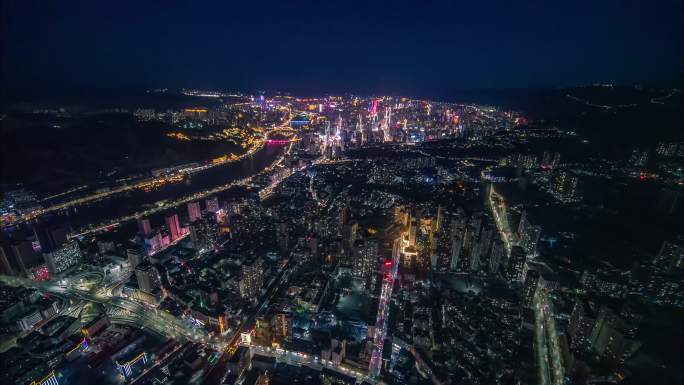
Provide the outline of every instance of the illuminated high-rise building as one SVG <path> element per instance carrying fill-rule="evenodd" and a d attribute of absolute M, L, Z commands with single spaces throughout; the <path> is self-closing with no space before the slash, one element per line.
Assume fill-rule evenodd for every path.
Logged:
<path fill-rule="evenodd" d="M 161 232 L 158 231 L 150 235 L 144 239 L 144 244 L 148 254 L 152 255 L 160 250 L 165 246 L 163 240 L 163 236 Z"/>
<path fill-rule="evenodd" d="M 12 266 L 8 257 L 8 253 L 6 253 L 4 248 L 0 246 L 0 274 L 11 276 L 16 275 L 15 270 Z"/>
<path fill-rule="evenodd" d="M 357 238 L 358 230 L 358 222 L 354 221 L 346 223 L 342 228 L 342 238 L 344 243 L 344 247 L 349 251 L 354 246 Z"/>
<path fill-rule="evenodd" d="M 625 347 L 625 338 L 621 330 L 623 320 L 618 317 L 613 310 L 604 305 L 599 309 L 597 317 L 590 334 L 589 338 L 589 342 L 591 350 L 600 357 L 612 364 L 618 363 L 622 358 Z"/>
<path fill-rule="evenodd" d="M 202 215 L 201 218 L 193 222 L 190 226 L 190 237 L 196 249 L 203 249 L 212 250 L 218 247 L 220 239 L 219 226 L 216 217 L 213 213 L 207 212 Z"/>
<path fill-rule="evenodd" d="M 123 359 L 121 364 L 119 360 L 115 360 L 116 366 L 118 371 L 123 375 L 126 380 L 128 380 L 132 378 L 141 372 L 148 361 L 146 352 L 142 352 L 132 356 L 130 359 Z"/>
<path fill-rule="evenodd" d="M 560 201 L 566 203 L 579 202 L 581 199 L 581 195 L 579 191 L 579 180 L 577 176 L 567 171 L 562 170 L 557 172 L 553 180 L 553 183 L 551 187 L 551 194 Z"/>
<path fill-rule="evenodd" d="M 487 259 L 491 246 L 493 236 L 494 232 L 494 228 L 489 225 L 483 226 L 480 234 L 475 244 L 471 253 L 470 267 L 471 271 L 476 271 L 483 269 L 483 265 L 487 264 Z"/>
<path fill-rule="evenodd" d="M 508 274 L 510 281 L 517 281 L 521 282 L 524 280 L 527 268 L 527 254 L 523 248 L 519 246 L 513 246 L 510 253 Z"/>
<path fill-rule="evenodd" d="M 25 276 L 29 275 L 30 270 L 40 265 L 44 262 L 40 254 L 34 250 L 31 242 L 27 240 L 20 240 L 22 241 L 17 241 L 10 244 L 9 249 L 11 252 L 8 256 L 10 258 L 10 265 L 13 266 L 16 274 L 20 274 Z"/>
<path fill-rule="evenodd" d="M 40 379 L 32 381 L 29 385 L 59 385 L 59 382 L 56 375 L 56 373 L 53 369 L 49 374 L 45 376 Z"/>
<path fill-rule="evenodd" d="M 490 273 L 495 274 L 499 271 L 500 265 L 502 264 L 504 257 L 504 252 L 505 254 L 504 248 L 505 246 L 502 240 L 497 238 L 493 241 L 491 251 L 490 253 L 489 266 Z"/>
<path fill-rule="evenodd" d="M 539 272 L 535 270 L 528 270 L 526 274 L 523 286 L 522 301 L 522 306 L 525 308 L 530 308 L 533 304 L 534 295 L 535 295 L 540 285 L 540 281 L 541 277 Z"/>
<path fill-rule="evenodd" d="M 569 321 L 567 331 L 571 341 L 571 346 L 574 350 L 580 348 L 585 349 L 589 347 L 589 340 L 595 320 L 589 313 L 590 310 L 584 301 L 578 298 L 575 302 Z"/>
<path fill-rule="evenodd" d="M 293 322 L 293 318 L 291 313 L 287 312 L 279 312 L 274 315 L 273 321 L 274 329 L 274 334 L 276 339 L 279 343 L 288 342 L 292 341 Z"/>
<path fill-rule="evenodd" d="M 44 256 L 49 272 L 53 274 L 58 274 L 78 264 L 82 261 L 82 254 L 77 241 L 71 241 L 66 243 L 58 249 L 52 252 L 44 254 Z"/>
<path fill-rule="evenodd" d="M 146 257 L 146 250 L 142 247 L 135 247 L 127 249 L 127 255 L 129 262 L 131 268 L 134 269 L 140 264 L 145 261 Z"/>
<path fill-rule="evenodd" d="M 241 280 L 239 286 L 241 296 L 246 299 L 257 299 L 261 290 L 263 283 L 263 261 L 259 258 L 243 263 L 242 268 Z"/>
<path fill-rule="evenodd" d="M 462 239 L 459 235 L 455 235 L 451 238 L 450 257 L 450 271 L 459 271 L 460 267 L 459 262 L 460 264 L 463 243 Z"/>
<path fill-rule="evenodd" d="M 213 213 L 217 213 L 218 212 L 220 208 L 219 204 L 218 197 L 211 197 L 213 198 L 206 199 L 206 210 L 209 212 Z"/>
<path fill-rule="evenodd" d="M 357 278 L 362 280 L 366 289 L 372 290 L 375 284 L 378 259 L 378 241 L 374 238 L 370 238 L 368 239 L 356 241 L 354 248 L 355 253 L 352 269 L 352 275 Z"/>
<path fill-rule="evenodd" d="M 157 269 L 148 262 L 144 262 L 135 267 L 135 274 L 139 289 L 147 293 L 151 293 L 160 286 L 160 278 Z"/>
<path fill-rule="evenodd" d="M 391 129 L 391 106 L 389 106 L 385 108 L 385 115 L 382 122 L 383 140 L 384 142 L 388 142 L 392 140 Z"/>
<path fill-rule="evenodd" d="M 197 200 L 193 202 L 189 202 L 187 205 L 188 211 L 188 221 L 191 223 L 200 218 L 201 216 L 200 204 Z"/>
<path fill-rule="evenodd" d="M 67 241 L 68 230 L 64 227 L 60 226 L 54 227 L 41 223 L 37 223 L 33 228 L 34 234 L 40 246 L 42 252 L 47 253 L 57 249 Z"/>
<path fill-rule="evenodd" d="M 138 221 L 138 225 L 139 233 L 144 237 L 148 236 L 152 233 L 152 229 L 150 221 L 148 218 L 140 218 Z"/>
<path fill-rule="evenodd" d="M 286 255 L 289 249 L 289 231 L 288 226 L 286 222 L 279 222 L 276 227 L 276 241 L 279 250 L 282 256 Z"/>
<path fill-rule="evenodd" d="M 657 262 L 662 268 L 667 269 L 673 268 L 678 269 L 684 266 L 684 237 L 681 237 L 673 241 L 667 240 L 663 242 L 658 257 Z"/>
<path fill-rule="evenodd" d="M 630 158 L 630 162 L 632 166 L 637 167 L 643 167 L 648 163 L 649 153 L 649 152 L 645 150 L 641 150 L 637 148 L 638 149 L 634 149 Z"/>
<path fill-rule="evenodd" d="M 416 244 L 416 237 L 418 229 L 418 222 L 416 218 L 411 218 L 409 222 L 409 226 L 408 233 L 409 237 L 408 242 L 409 242 L 409 246 L 415 246 Z"/>
<path fill-rule="evenodd" d="M 530 256 L 536 255 L 537 244 L 540 237 L 541 231 L 541 227 L 537 225 L 532 225 L 528 219 L 525 211 L 523 211 L 521 215 L 520 223 L 519 223 L 517 236 L 519 241 L 519 245 L 525 249 L 526 253 Z"/>
<path fill-rule="evenodd" d="M 173 214 L 166 217 L 165 220 L 170 236 L 170 241 L 173 242 L 181 236 L 181 230 L 179 221 L 178 214 Z"/>

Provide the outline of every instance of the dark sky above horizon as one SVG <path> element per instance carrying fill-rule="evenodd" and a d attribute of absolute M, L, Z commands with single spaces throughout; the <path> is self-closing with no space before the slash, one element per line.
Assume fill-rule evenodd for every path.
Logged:
<path fill-rule="evenodd" d="M 60 1 L 6 0 L 2 2 L 1 44 L 2 82 L 6 95 L 34 90 L 176 88 L 185 87 L 250 90 L 283 90 L 297 93 L 320 92 L 425 93 L 461 88 L 548 87 L 605 82 L 622 83 L 679 83 L 682 78 L 682 3 L 676 0 L 470 1 L 215 1 Z"/>

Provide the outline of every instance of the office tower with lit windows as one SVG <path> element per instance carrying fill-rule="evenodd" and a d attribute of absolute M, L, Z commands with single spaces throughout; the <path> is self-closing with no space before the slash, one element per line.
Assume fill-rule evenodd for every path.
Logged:
<path fill-rule="evenodd" d="M 540 286 L 540 281 L 541 277 L 539 272 L 535 270 L 528 270 L 525 276 L 525 279 L 523 285 L 522 300 L 522 304 L 523 308 L 529 308 L 533 305 L 534 296 L 539 288 Z"/>
<path fill-rule="evenodd" d="M 273 321 L 274 329 L 274 334 L 275 338 L 279 343 L 290 342 L 292 341 L 293 333 L 293 318 L 291 313 L 287 312 L 279 312 L 274 315 Z"/>
<path fill-rule="evenodd" d="M 342 228 L 342 235 L 343 245 L 346 250 L 351 250 L 355 243 L 357 239 L 358 229 L 358 222 L 354 221 L 351 221 L 344 224 Z"/>
<path fill-rule="evenodd" d="M 138 265 L 135 269 L 135 274 L 139 289 L 144 292 L 148 293 L 152 293 L 156 288 L 160 287 L 160 283 L 161 281 L 157 269 L 148 262 L 143 262 Z"/>
<path fill-rule="evenodd" d="M 554 176 L 550 190 L 551 193 L 555 198 L 564 203 L 572 203 L 581 201 L 581 195 L 579 189 L 579 178 L 575 175 L 568 171 L 560 170 Z"/>
<path fill-rule="evenodd" d="M 484 266 L 488 264 L 489 253 L 494 233 L 494 228 L 488 224 L 483 226 L 472 253 L 470 270 L 473 271 L 477 271 L 482 270 Z"/>
<path fill-rule="evenodd" d="M 462 247 L 462 241 L 461 236 L 455 235 L 451 238 L 450 255 L 450 271 L 455 272 L 460 270 L 460 265 L 459 265 L 463 248 Z"/>
<path fill-rule="evenodd" d="M 31 382 L 30 385 L 60 385 L 55 371 L 53 369 L 51 372 L 42 378 Z"/>
<path fill-rule="evenodd" d="M 147 254 L 151 255 L 161 250 L 164 246 L 163 238 L 161 232 L 157 231 L 154 233 L 147 236 L 149 237 L 144 238 L 144 244 Z"/>
<path fill-rule="evenodd" d="M 418 222 L 416 218 L 411 218 L 409 221 L 409 226 L 408 233 L 409 237 L 408 242 L 409 240 L 409 246 L 415 246 L 416 244 L 416 239 L 418 228 Z"/>
<path fill-rule="evenodd" d="M 519 244 L 526 252 L 528 256 L 532 256 L 536 255 L 537 244 L 540 237 L 541 231 L 541 226 L 536 225 L 532 225 L 529 220 L 525 211 L 523 211 L 521 215 L 520 223 L 519 223 L 517 235 Z"/>
<path fill-rule="evenodd" d="M 637 148 L 633 150 L 630 159 L 630 164 L 634 167 L 645 167 L 648 162 L 649 156 L 649 152 L 646 150 L 642 150 Z"/>
<path fill-rule="evenodd" d="M 49 272 L 53 274 L 58 274 L 82 262 L 82 254 L 78 243 L 74 240 L 66 243 L 61 247 L 54 251 L 49 253 L 45 253 L 44 256 Z"/>
<path fill-rule="evenodd" d="M 516 281 L 520 282 L 524 281 L 525 276 L 527 267 L 527 255 L 525 251 L 522 247 L 518 246 L 513 246 L 511 249 L 509 261 L 508 266 L 508 276 L 511 281 Z"/>
<path fill-rule="evenodd" d="M 264 277 L 263 266 L 263 261 L 259 258 L 256 259 L 245 261 L 242 265 L 241 279 L 239 283 L 239 288 L 242 298 L 252 300 L 256 300 L 259 296 L 263 282 Z"/>
<path fill-rule="evenodd" d="M 580 299 L 576 299 L 569 319 L 567 331 L 571 341 L 570 345 L 572 349 L 587 349 L 589 346 L 589 341 L 595 320 L 590 313 L 591 309 L 586 304 L 584 300 Z"/>
<path fill-rule="evenodd" d="M 621 360 L 626 344 L 625 337 L 622 331 L 624 321 L 611 309 L 604 305 L 599 310 L 596 320 L 592 328 L 589 338 L 589 345 L 591 350 L 600 357 L 604 359 L 611 364 L 616 364 Z"/>
<path fill-rule="evenodd" d="M 354 247 L 354 257 L 352 269 L 352 275 L 357 278 L 363 281 L 364 287 L 368 290 L 373 290 L 376 280 L 376 275 L 378 260 L 378 241 L 374 238 L 370 238 L 363 240 L 357 240 Z"/>
<path fill-rule="evenodd" d="M 187 205 L 188 211 L 188 222 L 191 223 L 200 218 L 201 216 L 200 204 L 197 200 L 193 202 L 189 202 Z"/>
<path fill-rule="evenodd" d="M 219 245 L 220 240 L 219 225 L 214 214 L 207 212 L 202 215 L 201 218 L 193 222 L 190 226 L 190 238 L 193 244 L 196 249 L 202 249 L 211 250 L 216 249 Z"/>
<path fill-rule="evenodd" d="M 495 274 L 499 271 L 500 267 L 504 261 L 505 250 L 505 246 L 503 241 L 499 237 L 492 242 L 489 263 L 489 269 L 490 273 Z"/>
<path fill-rule="evenodd" d="M 217 213 L 220 210 L 218 197 L 214 197 L 206 199 L 206 211 L 213 213 Z"/>

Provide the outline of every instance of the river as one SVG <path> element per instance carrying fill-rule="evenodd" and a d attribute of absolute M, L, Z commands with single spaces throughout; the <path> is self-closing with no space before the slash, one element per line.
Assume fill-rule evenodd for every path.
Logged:
<path fill-rule="evenodd" d="M 51 221 L 65 222 L 74 230 L 90 225 L 100 224 L 139 212 L 154 206 L 159 202 L 167 200 L 172 200 L 214 188 L 258 173 L 270 165 L 282 155 L 286 148 L 287 144 L 268 144 L 251 156 L 226 165 L 214 167 L 202 172 L 194 174 L 181 182 L 167 184 L 147 192 L 139 189 L 124 193 L 114 195 L 108 198 L 68 209 L 52 216 Z M 153 226 L 161 224 L 153 223 Z"/>

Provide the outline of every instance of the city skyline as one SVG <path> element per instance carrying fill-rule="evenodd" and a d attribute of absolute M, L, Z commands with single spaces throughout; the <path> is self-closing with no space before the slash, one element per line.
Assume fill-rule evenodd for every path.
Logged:
<path fill-rule="evenodd" d="M 0 285 L 0 384 L 30 385 L 670 385 L 684 382 L 684 124 L 682 4 L 674 1 L 474 2 L 310 2 L 46 2 L 9 0 L 0 5 Z"/>

